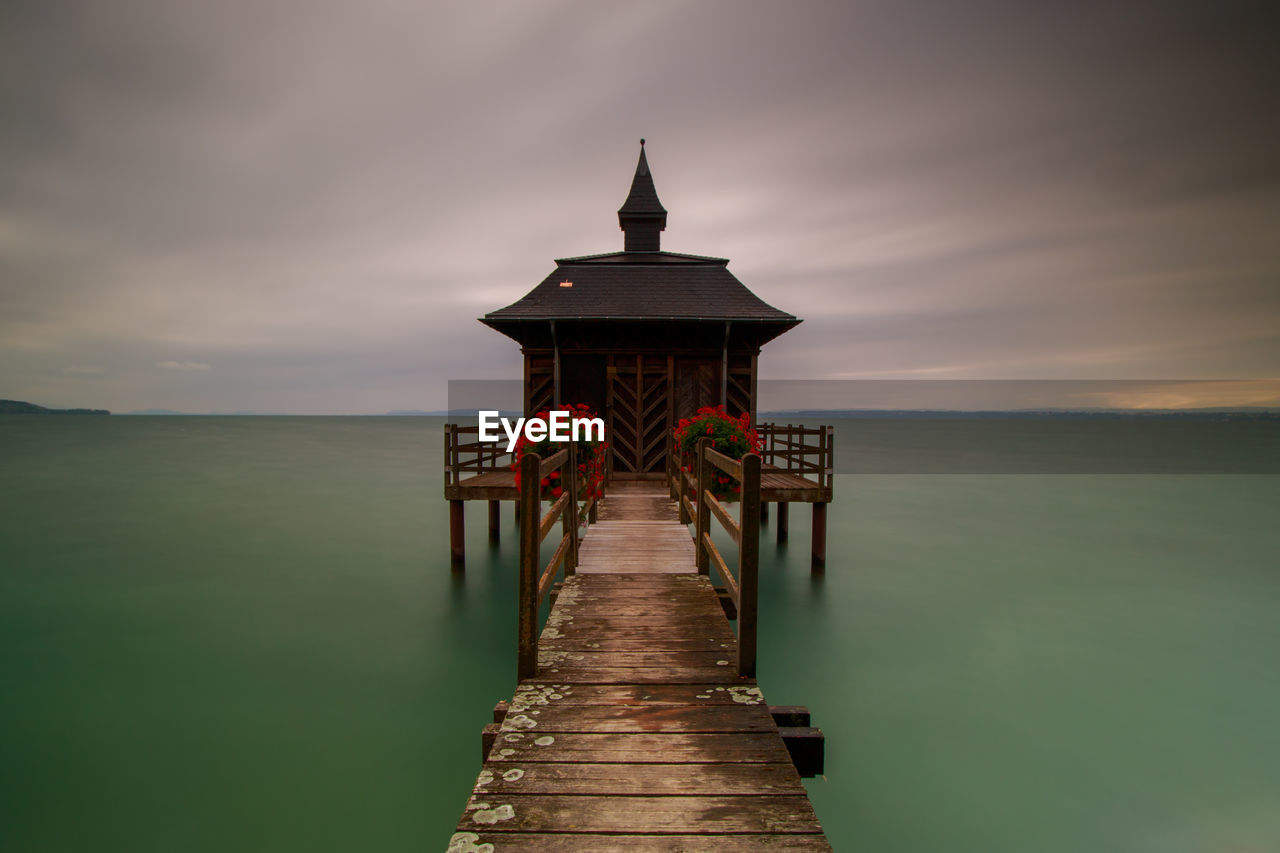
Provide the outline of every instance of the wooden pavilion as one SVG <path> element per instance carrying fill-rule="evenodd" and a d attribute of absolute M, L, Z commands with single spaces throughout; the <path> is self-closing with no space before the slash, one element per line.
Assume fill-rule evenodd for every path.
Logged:
<path fill-rule="evenodd" d="M 728 259 L 665 251 L 660 246 L 668 215 L 659 199 L 642 142 L 630 190 L 617 216 L 624 238 L 623 251 L 556 259 L 556 268 L 520 300 L 485 315 L 479 321 L 518 342 L 524 359 L 523 406 L 526 416 L 561 405 L 585 403 L 605 418 L 610 451 L 609 481 L 670 479 L 668 442 L 676 423 L 704 406 L 723 405 L 732 417 L 747 412 L 756 421 L 758 360 L 762 346 L 802 322 L 798 317 L 765 303 L 727 269 Z M 830 431 L 788 426 L 783 437 L 766 436 L 765 461 L 778 463 L 766 469 L 764 500 L 779 502 L 779 539 L 785 538 L 785 502 L 800 501 L 815 504 L 815 560 L 826 557 L 817 537 L 825 538 L 825 503 L 832 500 Z M 461 561 L 462 500 L 490 500 L 490 532 L 497 536 L 497 500 L 515 500 L 514 482 L 496 453 L 460 437 L 468 428 L 452 425 L 446 432 L 445 497 L 452 501 L 454 558 Z M 805 435 L 819 439 L 809 445 Z"/>
<path fill-rule="evenodd" d="M 666 469 L 667 437 L 678 420 L 703 406 L 723 404 L 731 415 L 756 411 L 757 362 L 761 346 L 798 324 L 801 320 L 764 302 L 727 270 L 728 259 L 661 251 L 660 244 L 668 213 L 659 200 L 642 143 L 630 193 L 617 213 L 625 244 L 622 252 L 556 259 L 556 269 L 519 301 L 485 315 L 480 321 L 520 343 L 524 357 L 524 407 L 527 415 L 562 404 L 586 403 L 604 416 L 611 445 L 611 479 L 664 479 Z"/>

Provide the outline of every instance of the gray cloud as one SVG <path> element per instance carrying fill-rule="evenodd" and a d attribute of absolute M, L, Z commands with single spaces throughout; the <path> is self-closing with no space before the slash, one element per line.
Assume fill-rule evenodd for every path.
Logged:
<path fill-rule="evenodd" d="M 1280 255 L 1275 238 L 1280 199 L 1280 117 L 1272 91 L 1277 68 L 1264 4 L 1128 3 L 1089 6 L 1013 3 L 608 3 L 470 4 L 232 2 L 216 4 L 106 1 L 80 4 L 5 3 L 0 26 L 0 395 L 54 405 L 345 412 L 443 406 L 446 378 L 518 376 L 517 348 L 473 319 L 520 296 L 561 256 L 621 248 L 614 212 L 626 194 L 638 136 L 647 136 L 658 190 L 671 213 L 665 247 L 733 258 L 731 269 L 765 299 L 808 320 L 764 351 L 765 376 L 1253 378 L 1280 373 Z M 216 365 L 217 370 L 156 370 L 164 363 Z"/>

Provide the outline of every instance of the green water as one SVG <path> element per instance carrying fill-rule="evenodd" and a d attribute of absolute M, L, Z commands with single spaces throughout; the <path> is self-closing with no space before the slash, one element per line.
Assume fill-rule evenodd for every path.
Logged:
<path fill-rule="evenodd" d="M 514 531 L 507 506 L 502 547 L 489 548 L 481 503 L 468 506 L 468 572 L 461 584 L 450 578 L 439 465 L 440 420 L 416 418 L 89 418 L 16 416 L 0 418 L 0 847 L 16 851 L 329 850 L 411 851 L 443 849 L 479 767 L 479 729 L 514 685 Z M 1263 851 L 1280 849 L 1280 658 L 1279 477 L 1239 475 L 841 475 L 837 478 L 825 581 L 810 580 L 807 556 L 808 512 L 794 507 L 790 548 L 762 547 L 761 681 L 771 703 L 808 705 L 827 736 L 827 776 L 807 785 L 836 850 L 882 851 Z M 1208 424 L 1198 441 L 1221 440 Z"/>

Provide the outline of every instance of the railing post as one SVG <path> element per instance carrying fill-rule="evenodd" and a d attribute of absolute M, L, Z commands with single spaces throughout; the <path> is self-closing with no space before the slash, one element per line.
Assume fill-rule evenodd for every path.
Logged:
<path fill-rule="evenodd" d="M 460 477 L 460 456 L 458 436 L 458 424 L 449 424 L 450 437 L 449 444 L 449 465 L 452 473 L 453 483 L 458 484 Z"/>
<path fill-rule="evenodd" d="M 674 435 L 669 431 L 667 437 L 667 458 L 666 473 L 668 489 L 670 498 L 678 502 L 679 498 L 679 481 L 676 476 L 676 472 L 679 468 L 678 464 L 675 460 L 675 448 Z"/>
<path fill-rule="evenodd" d="M 709 440 L 701 437 L 696 444 L 696 484 L 695 489 L 696 503 L 695 550 L 697 572 L 702 575 L 709 575 L 709 556 L 706 552 L 703 542 L 703 537 L 709 529 L 710 509 L 703 496 L 705 490 L 710 482 L 709 470 L 710 464 L 704 455 Z"/>
<path fill-rule="evenodd" d="M 519 553 L 517 667 L 519 679 L 531 678 L 537 675 L 537 592 L 540 544 L 539 531 L 541 518 L 540 507 L 540 471 L 541 457 L 530 451 L 522 457 L 520 465 L 521 482 L 518 499 L 521 513 L 519 537 L 520 547 Z"/>
<path fill-rule="evenodd" d="M 564 573 L 566 577 L 576 574 L 578 547 L 578 517 L 577 476 L 577 447 L 575 442 L 569 441 L 567 448 L 568 452 L 561 479 L 570 496 L 569 500 L 562 514 L 562 533 L 570 536 L 569 547 L 565 557 Z"/>
<path fill-rule="evenodd" d="M 830 500 L 833 496 L 834 454 L 834 427 L 828 424 L 825 428 L 824 444 L 825 450 L 823 463 L 824 477 L 823 487 L 826 499 Z"/>
<path fill-rule="evenodd" d="M 452 424 L 445 424 L 443 429 L 444 449 L 444 470 L 445 486 L 447 487 L 453 484 L 454 480 L 451 464 L 451 436 Z"/>
<path fill-rule="evenodd" d="M 758 598 L 758 569 L 759 557 L 761 460 L 758 454 L 752 453 L 743 456 L 741 460 L 742 468 L 740 530 L 739 562 L 738 571 L 739 593 L 737 626 L 738 630 L 738 674 L 743 677 L 756 677 Z"/>

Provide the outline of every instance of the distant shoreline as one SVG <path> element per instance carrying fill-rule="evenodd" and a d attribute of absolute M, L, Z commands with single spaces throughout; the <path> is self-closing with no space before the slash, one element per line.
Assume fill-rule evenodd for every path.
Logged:
<path fill-rule="evenodd" d="M 111 415 L 110 411 L 104 410 L 81 408 L 59 409 L 49 408 L 26 402 L 9 400 L 0 400 L 0 414 L 42 414 L 65 415 Z"/>

